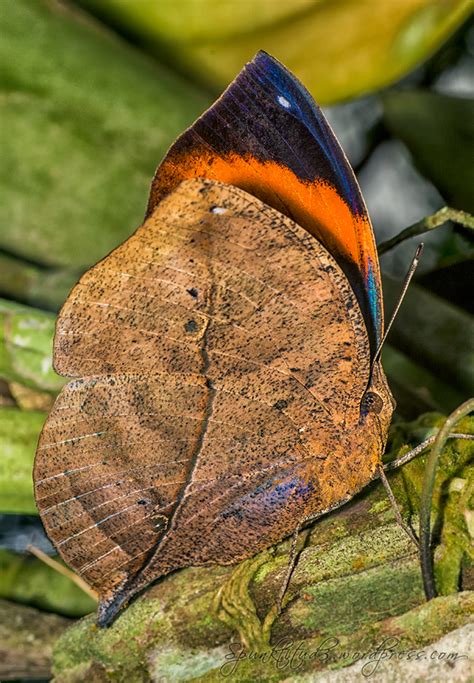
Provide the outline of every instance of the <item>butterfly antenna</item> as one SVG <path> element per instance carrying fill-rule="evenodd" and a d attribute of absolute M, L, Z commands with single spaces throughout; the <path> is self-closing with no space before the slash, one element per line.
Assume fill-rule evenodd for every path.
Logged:
<path fill-rule="evenodd" d="M 375 354 L 372 365 L 379 359 L 382 348 L 388 335 L 404 299 L 412 278 L 418 265 L 424 248 L 424 244 L 420 243 L 417 248 L 405 278 L 401 293 L 395 308 L 393 312 L 382 339 L 380 342 Z"/>

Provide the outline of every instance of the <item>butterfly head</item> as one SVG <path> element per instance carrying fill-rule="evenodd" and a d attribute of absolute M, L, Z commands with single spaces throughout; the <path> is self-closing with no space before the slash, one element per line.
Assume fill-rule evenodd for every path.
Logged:
<path fill-rule="evenodd" d="M 380 434 L 384 447 L 385 445 L 386 437 L 396 403 L 389 388 L 387 381 L 380 362 L 377 361 L 373 366 L 370 381 L 362 397 L 360 404 L 360 423 L 365 424 L 369 427 L 372 423 Z"/>

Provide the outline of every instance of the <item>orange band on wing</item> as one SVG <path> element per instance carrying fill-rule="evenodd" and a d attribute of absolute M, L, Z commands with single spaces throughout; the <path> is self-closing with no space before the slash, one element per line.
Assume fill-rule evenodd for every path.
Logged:
<path fill-rule="evenodd" d="M 189 154 L 168 156 L 159 168 L 154 184 L 149 206 L 150 212 L 161 198 L 176 187 L 184 178 L 203 177 L 234 185 L 246 191 L 294 220 L 322 242 L 332 252 L 343 254 L 346 259 L 353 262 L 365 276 L 370 271 L 369 259 L 377 265 L 378 261 L 373 242 L 364 240 L 364 235 L 371 235 L 370 227 L 366 216 L 353 214 L 346 203 L 332 186 L 323 181 L 308 182 L 300 179 L 288 168 L 272 161 L 260 161 L 249 155 L 245 157 L 231 153 L 219 157 L 201 149 Z"/>

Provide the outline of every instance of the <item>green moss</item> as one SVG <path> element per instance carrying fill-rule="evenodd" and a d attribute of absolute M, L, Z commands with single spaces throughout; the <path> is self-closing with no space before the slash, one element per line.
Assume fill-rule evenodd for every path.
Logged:
<path fill-rule="evenodd" d="M 399 633 L 403 634 L 403 643 L 417 647 L 434 640 L 438 639 L 448 632 L 472 621 L 474 614 L 474 592 L 465 592 L 447 596 L 441 596 L 428 602 L 423 603 L 420 607 L 401 615 L 387 623 L 383 630 L 395 634 Z"/>
<path fill-rule="evenodd" d="M 328 547 L 322 545 L 312 546 L 303 552 L 300 561 L 295 578 L 298 583 L 314 582 L 323 581 L 348 575 L 348 571 L 359 572 L 407 556 L 414 555 L 416 551 L 413 545 L 398 526 L 393 523 L 349 537 Z"/>
<path fill-rule="evenodd" d="M 464 494 L 456 490 L 450 490 L 450 483 L 454 478 L 472 483 L 472 462 L 474 458 L 474 443 L 468 440 L 448 439 L 439 462 L 434 485 L 432 523 L 432 528 L 438 529 L 441 537 L 441 543 L 435 555 L 435 572 L 440 593 L 445 594 L 458 590 L 462 565 L 467 562 L 472 562 L 472 544 L 466 520 L 466 512 L 470 507 L 469 499 L 472 484 L 468 483 Z M 399 504 L 411 518 L 412 526 L 417 527 L 417 520 L 414 514 L 419 508 L 422 492 L 426 459 L 424 455 L 407 464 L 398 472 L 389 478 Z M 434 433 L 442 425 L 444 418 L 435 413 L 423 415 L 412 423 L 395 425 L 391 430 L 392 454 L 397 450 L 401 455 L 406 446 L 399 446 L 403 441 L 417 437 L 420 442 Z M 457 432 L 470 434 L 474 433 L 474 417 L 467 417 L 460 421 L 456 428 Z"/>
<path fill-rule="evenodd" d="M 214 648 L 211 648 L 205 651 L 199 651 L 188 649 L 184 658 L 183 651 L 179 648 L 168 648 L 161 650 L 153 660 L 153 665 L 150 671 L 150 676 L 151 680 L 180 681 L 185 681 L 198 680 L 210 671 L 219 667 L 224 662 L 227 651 L 227 647 L 222 646 Z"/>
<path fill-rule="evenodd" d="M 161 603 L 153 600 L 138 600 L 129 607 L 126 619 L 119 618 L 110 629 L 99 629 L 95 624 L 95 616 L 87 617 L 76 624 L 57 641 L 54 648 L 55 670 L 58 675 L 57 680 L 62 680 L 58 673 L 62 671 L 73 671 L 78 667 L 83 667 L 85 663 L 99 662 L 106 670 L 111 680 L 118 676 L 118 680 L 126 679 L 132 681 L 148 680 L 145 676 L 147 669 L 146 658 L 143 646 L 144 625 L 152 625 L 150 636 L 157 633 L 165 634 L 170 628 L 162 612 Z"/>
<path fill-rule="evenodd" d="M 379 513 L 387 511 L 390 507 L 390 503 L 387 499 L 383 501 L 377 501 L 372 504 L 369 510 L 370 513 L 378 514 Z"/>
<path fill-rule="evenodd" d="M 311 680 L 311 673 L 325 669 L 339 669 L 359 660 L 367 676 L 373 669 L 376 658 L 369 655 L 384 643 L 397 652 L 413 648 L 418 650 L 434 642 L 450 631 L 461 627 L 471 620 L 474 609 L 474 593 L 466 593 L 438 598 L 413 609 L 400 616 L 373 621 L 350 633 L 339 633 L 329 636 L 325 633 L 306 639 L 296 638 L 276 643 L 272 652 L 258 653 L 241 649 L 237 643 L 225 650 L 225 654 L 215 668 L 191 678 L 194 682 L 213 683 L 224 680 L 223 673 L 227 674 L 229 680 L 238 683 L 249 683 L 260 679 L 269 683 L 284 680 Z M 159 670 L 163 676 L 168 673 L 168 669 L 164 668 Z M 191 680 L 182 676 L 170 680 Z M 174 656 L 179 662 L 179 653 L 175 652 Z M 296 674 L 302 674 L 301 679 L 294 678 Z M 218 655 L 222 650 L 212 653 Z"/>
<path fill-rule="evenodd" d="M 417 564 L 414 560 L 410 565 L 398 562 L 390 566 L 372 568 L 351 576 L 333 579 L 308 587 L 305 592 L 313 599 L 300 600 L 289 609 L 289 617 L 294 628 L 303 627 L 305 634 L 316 633 L 331 635 L 338 633 L 349 633 L 364 624 L 373 623 L 374 619 L 398 614 L 418 604 L 424 598 Z"/>
<path fill-rule="evenodd" d="M 474 473 L 472 469 L 465 472 L 465 478 L 458 478 L 452 481 L 453 485 L 449 487 L 444 508 L 443 521 L 441 533 L 441 541 L 435 556 L 435 569 L 436 585 L 439 593 L 444 595 L 459 591 L 462 566 L 474 564 L 474 550 L 471 536 L 467 522 L 472 506 L 471 496 L 474 489 Z"/>
<path fill-rule="evenodd" d="M 257 651 L 265 651 L 269 646 L 272 625 L 277 616 L 277 604 L 273 605 L 271 609 L 261 622 L 258 616 L 256 608 L 249 591 L 249 585 L 259 568 L 271 560 L 271 556 L 268 552 L 264 552 L 249 560 L 243 562 L 234 570 L 229 578 L 218 591 L 213 602 L 213 611 L 225 624 L 238 632 L 242 643 L 249 649 Z"/>

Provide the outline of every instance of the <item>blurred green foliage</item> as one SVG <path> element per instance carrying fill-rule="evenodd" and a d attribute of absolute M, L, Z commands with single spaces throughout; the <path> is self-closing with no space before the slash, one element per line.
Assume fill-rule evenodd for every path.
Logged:
<path fill-rule="evenodd" d="M 455 207 L 474 212 L 474 166 L 473 162 L 474 142 L 474 100 L 466 98 L 448 96 L 432 92 L 417 90 L 387 92 L 383 97 L 384 121 L 394 136 L 402 140 L 410 150 L 420 171 L 436 185 L 448 203 Z"/>
<path fill-rule="evenodd" d="M 66 298 L 68 293 L 79 278 L 80 270 L 65 268 L 45 268 L 40 265 L 32 263 L 8 254 L 0 252 L 0 292 L 4 295 L 19 301 L 33 302 L 37 305 L 48 310 L 57 310 Z"/>
<path fill-rule="evenodd" d="M 156 166 L 175 136 L 194 120 L 209 102 L 208 98 L 183 80 L 131 48 L 109 32 L 60 5 L 39 0 L 1 2 L 2 26 L 0 49 L 2 98 L 0 102 L 2 161 L 0 168 L 0 183 L 2 187 L 0 248 L 38 263 L 55 266 L 87 266 L 95 262 L 133 232 L 142 221 L 146 206 L 148 188 Z"/>
<path fill-rule="evenodd" d="M 36 514 L 37 512 L 33 496 L 32 466 L 38 438 L 47 413 L 35 411 L 24 411 L 9 407 L 0 409 L 0 444 L 1 448 L 0 469 L 0 490 L 1 512 L 6 513 Z"/>
<path fill-rule="evenodd" d="M 52 347 L 55 319 L 53 314 L 38 310 L 9 301 L 0 299 L 0 378 L 7 381 L 15 381 L 31 388 L 54 392 L 59 390 L 64 383 L 64 379 L 58 376 L 52 368 Z"/>
<path fill-rule="evenodd" d="M 79 617 L 94 611 L 96 607 L 96 601 L 91 598 L 66 576 L 56 571 L 31 555 L 24 556 L 0 549 L 0 598 L 7 599 L 71 617 Z"/>
<path fill-rule="evenodd" d="M 462 392 L 467 396 L 474 394 L 474 318 L 460 308 L 451 304 L 421 287 L 414 284 L 408 290 L 405 301 L 398 314 L 394 324 L 390 342 L 409 355 L 413 359 Z M 387 312 L 394 310 L 400 293 L 400 284 L 388 278 L 384 278 L 384 301 Z M 405 377 L 408 383 L 411 377 Z"/>
<path fill-rule="evenodd" d="M 471 12 L 471 0 L 392 0 L 381 2 L 377 0 L 221 0 L 160 0 L 156 2 L 144 0 L 79 0 L 80 4 L 129 33 L 162 59 L 218 91 L 223 88 L 260 48 L 275 56 L 297 75 L 321 104 L 332 103 L 378 89 L 401 77 L 436 49 Z"/>

